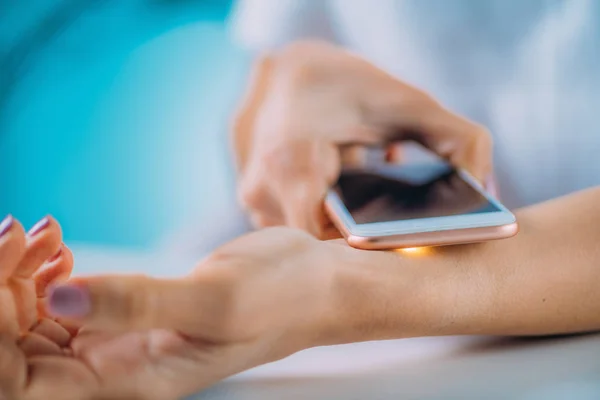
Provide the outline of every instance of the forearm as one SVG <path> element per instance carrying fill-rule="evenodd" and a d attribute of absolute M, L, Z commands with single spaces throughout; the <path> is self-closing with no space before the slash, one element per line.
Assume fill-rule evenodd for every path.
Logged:
<path fill-rule="evenodd" d="M 539 335 L 591 331 L 600 329 L 600 215 L 600 187 L 517 211 L 521 231 L 515 238 L 479 244 L 432 249 L 426 254 L 411 256 L 400 253 L 374 253 L 367 255 L 358 269 L 346 268 L 344 283 L 337 292 L 352 290 L 354 295 L 342 296 L 353 310 L 347 317 L 349 331 L 339 337 L 344 341 L 381 339 L 398 337 L 467 334 L 513 335 Z M 368 257 L 370 265 L 364 264 Z"/>

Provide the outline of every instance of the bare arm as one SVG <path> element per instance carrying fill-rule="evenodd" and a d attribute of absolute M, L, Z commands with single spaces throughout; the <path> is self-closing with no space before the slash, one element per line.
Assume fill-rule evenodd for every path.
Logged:
<path fill-rule="evenodd" d="M 600 330 L 600 250 L 597 243 L 600 238 L 600 187 L 518 211 L 522 232 L 512 239 L 481 244 L 431 249 L 428 254 L 410 256 L 391 252 L 373 252 L 354 249 L 342 243 L 320 241 L 302 231 L 286 228 L 265 229 L 239 238 L 221 247 L 200 263 L 190 276 L 168 280 L 136 276 L 101 276 L 75 279 L 51 292 L 48 302 L 54 316 L 74 319 L 80 324 L 106 329 L 141 331 L 158 328 L 161 332 L 183 334 L 199 346 L 188 352 L 172 345 L 182 341 L 154 341 L 158 346 L 154 363 L 170 376 L 179 376 L 181 384 L 172 386 L 179 391 L 190 393 L 219 379 L 251 367 L 276 360 L 308 347 L 359 341 L 420 336 L 470 334 L 513 335 L 540 335 Z M 176 354 L 186 354 L 186 363 L 175 362 L 171 352 L 164 349 L 175 349 Z M 80 296 L 66 300 L 59 295 L 64 290 L 78 292 Z"/>
<path fill-rule="evenodd" d="M 344 310 L 349 330 L 335 333 L 343 341 L 365 340 L 412 336 L 472 334 L 511 335 L 540 335 L 591 331 L 600 329 L 600 214 L 600 188 L 596 188 L 519 210 L 517 216 L 522 230 L 515 238 L 481 244 L 432 249 L 426 254 L 411 256 L 398 253 L 369 253 L 358 268 L 344 268 L 336 290 L 338 307 Z"/>

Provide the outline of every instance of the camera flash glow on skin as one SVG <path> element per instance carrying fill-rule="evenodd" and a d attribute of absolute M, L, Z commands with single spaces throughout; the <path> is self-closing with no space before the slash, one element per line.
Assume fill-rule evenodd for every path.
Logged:
<path fill-rule="evenodd" d="M 423 255 L 427 253 L 428 251 L 428 247 L 411 247 L 409 248 L 405 248 L 397 249 L 396 251 L 403 254 L 408 255 L 414 256 Z"/>

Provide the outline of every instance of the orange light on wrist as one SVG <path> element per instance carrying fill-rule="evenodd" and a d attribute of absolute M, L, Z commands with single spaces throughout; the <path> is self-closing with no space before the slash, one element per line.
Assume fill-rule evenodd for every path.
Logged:
<path fill-rule="evenodd" d="M 429 253 L 429 247 L 410 247 L 409 248 L 405 248 L 395 249 L 397 250 L 395 251 L 408 256 L 420 256 L 425 255 Z"/>

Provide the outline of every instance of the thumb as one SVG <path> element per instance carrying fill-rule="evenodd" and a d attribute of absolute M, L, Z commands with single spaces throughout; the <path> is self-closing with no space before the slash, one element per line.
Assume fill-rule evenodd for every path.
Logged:
<path fill-rule="evenodd" d="M 305 182 L 301 183 L 297 183 L 295 187 L 289 188 L 281 202 L 282 209 L 286 223 L 290 227 L 304 230 L 315 236 L 320 236 L 322 228 L 321 223 L 323 219 L 321 215 L 323 208 L 323 200 L 325 196 L 326 188 L 322 185 L 315 185 L 315 183 Z"/>
<path fill-rule="evenodd" d="M 303 162 L 298 162 L 295 168 L 275 182 L 275 192 L 279 200 L 285 221 L 288 226 L 304 230 L 318 237 L 320 236 L 324 227 L 323 222 L 327 221 L 324 212 L 323 204 L 330 186 L 338 178 L 341 168 L 341 160 L 338 148 L 333 143 L 319 142 L 310 142 L 306 147 L 296 146 L 295 150 L 300 150 L 300 157 Z"/>
<path fill-rule="evenodd" d="M 100 276 L 98 277 L 72 279 L 67 283 L 54 286 L 49 289 L 47 306 L 49 314 L 57 317 L 76 321 L 96 329 L 110 330 L 174 329 L 185 333 L 197 332 L 199 318 L 198 311 L 208 308 L 200 304 L 206 292 L 198 288 L 195 281 L 188 279 L 169 280 L 152 278 L 144 276 Z"/>

